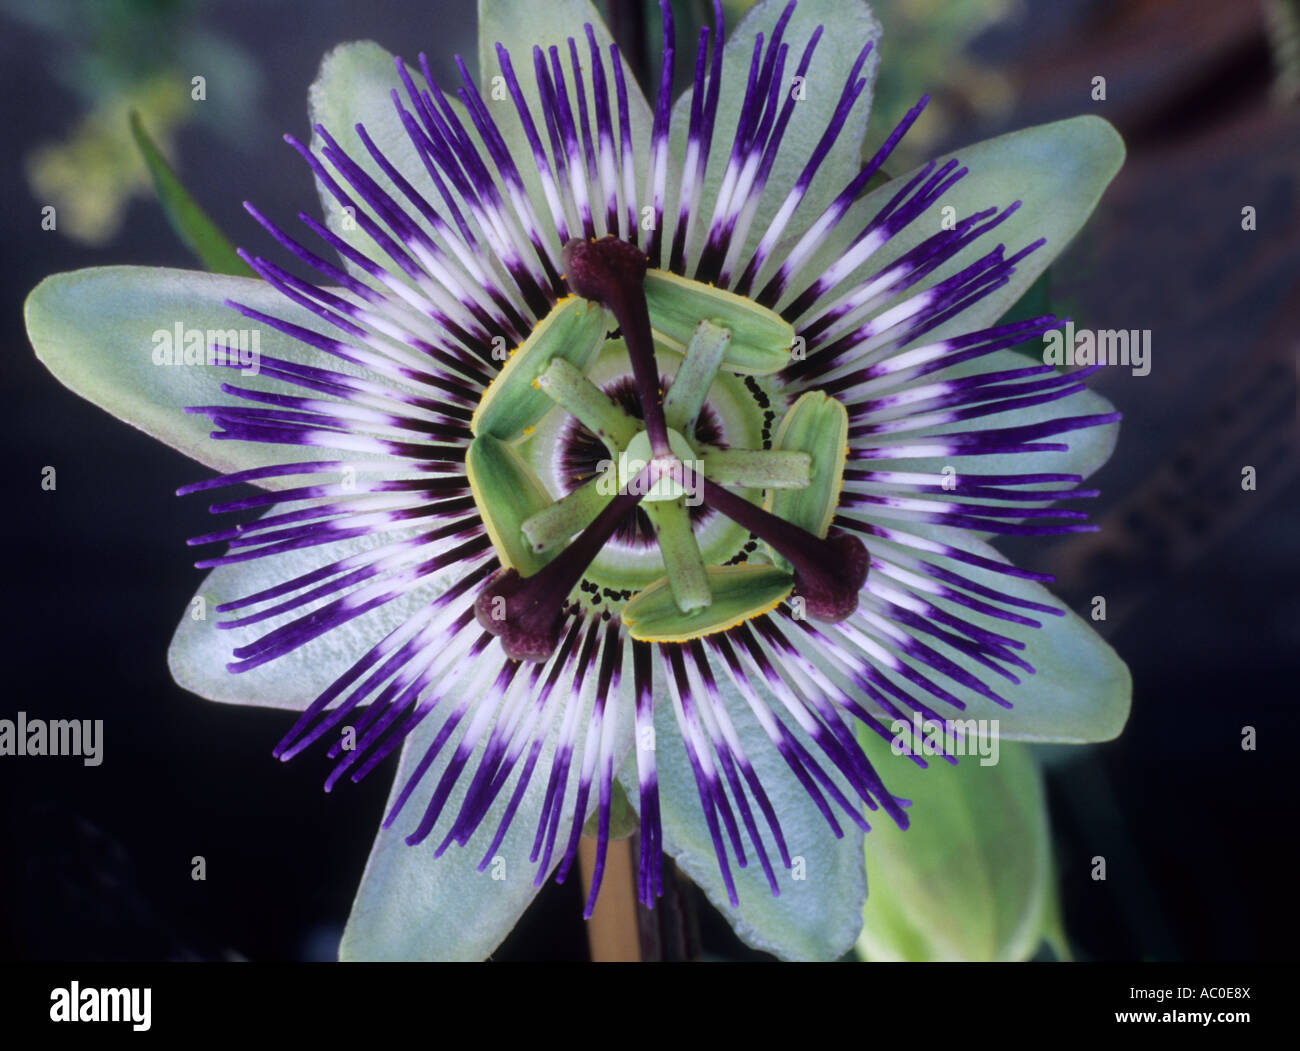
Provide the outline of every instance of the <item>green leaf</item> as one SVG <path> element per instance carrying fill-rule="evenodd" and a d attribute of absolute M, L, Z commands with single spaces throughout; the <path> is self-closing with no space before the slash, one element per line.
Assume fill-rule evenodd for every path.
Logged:
<path fill-rule="evenodd" d="M 970 172 L 847 277 L 832 296 L 881 271 L 906 252 L 944 228 L 945 218 L 958 220 L 991 207 L 1004 208 L 1019 199 L 1021 208 L 987 236 L 978 238 L 904 294 L 910 297 L 961 270 L 1003 242 L 1011 254 L 1041 237 L 1047 242 L 1018 264 L 1012 280 L 920 339 L 927 343 L 995 324 L 1071 241 L 1124 161 L 1124 143 L 1111 125 L 1099 117 L 1086 115 L 1017 131 L 966 147 L 951 154 Z M 818 248 L 786 296 L 801 292 L 812 275 L 822 274 L 842 256 L 847 245 L 916 172 L 904 173 L 855 203 L 833 233 Z M 940 157 L 935 164 L 940 167 L 950 157 Z"/>
<path fill-rule="evenodd" d="M 775 898 L 747 840 L 748 866 L 740 868 L 729 858 L 740 905 L 730 906 L 671 702 L 661 685 L 657 685 L 654 718 L 660 806 L 664 848 L 695 884 L 703 889 L 745 944 L 790 960 L 836 960 L 852 948 L 861 926 L 867 884 L 862 860 L 863 832 L 843 815 L 837 817 L 845 835 L 837 840 L 805 791 L 775 749 L 725 671 L 718 678 L 719 697 L 779 819 L 796 871 L 783 868 L 768 828 L 755 807 L 754 813 L 779 882 L 780 896 Z M 636 768 L 630 760 L 618 775 L 631 802 L 639 807 Z M 755 690 L 776 713 L 782 706 L 759 684 Z M 798 727 L 783 719 L 805 748 L 817 750 Z M 822 764 L 844 792 L 851 794 L 828 762 Z"/>
<path fill-rule="evenodd" d="M 515 787 L 515 778 L 508 781 L 477 832 L 465 847 L 452 845 L 440 859 L 432 856 L 458 812 L 483 751 L 486 734 L 450 794 L 439 823 L 423 844 L 408 846 L 403 837 L 414 829 L 455 748 L 456 738 L 449 740 L 392 826 L 378 833 L 341 942 L 340 958 L 345 961 L 482 960 L 506 937 L 538 891 L 533 882 L 538 867 L 528 859 L 541 810 L 560 722 L 556 718 L 540 752 L 537 765 L 504 840 L 483 873 L 477 870 Z M 440 729 L 451 701 L 444 701 L 416 729 L 405 744 L 388 810 Z M 632 741 L 631 719 L 619 717 L 614 754 L 616 770 L 630 750 Z M 610 712 L 623 713 L 632 709 L 630 655 L 617 702 Z M 561 837 L 567 836 L 575 805 L 569 792 L 559 828 Z M 578 726 L 588 722 L 593 676 L 588 676 Z M 573 674 L 562 674 L 556 685 L 557 697 L 568 697 Z M 485 690 L 501 664 L 485 660 L 482 681 Z M 580 768 L 584 734 L 579 733 L 570 777 Z"/>
<path fill-rule="evenodd" d="M 463 575 L 465 569 L 454 566 L 429 576 L 416 588 L 260 666 L 235 674 L 225 667 L 233 660 L 232 651 L 338 597 L 334 594 L 315 603 L 248 626 L 222 629 L 217 624 L 248 614 L 249 610 L 221 614 L 216 607 L 296 578 L 338 560 L 360 555 L 411 531 L 398 526 L 394 530 L 266 556 L 210 570 L 181 619 L 168 650 L 168 663 L 174 680 L 184 688 L 211 701 L 302 711 L 390 631 L 396 629 Z M 421 550 L 427 559 L 462 542 L 453 536 Z M 277 503 L 266 514 L 283 513 L 299 505 Z"/>
<path fill-rule="evenodd" d="M 729 628 L 770 611 L 793 591 L 793 578 L 788 572 L 769 565 L 743 565 L 709 566 L 705 571 L 711 598 L 710 604 L 683 612 L 677 603 L 669 578 L 662 578 L 635 595 L 622 610 L 621 619 L 630 637 L 643 641 L 679 643 Z"/>
<path fill-rule="evenodd" d="M 250 351 L 256 333 L 261 354 L 357 376 L 365 372 L 264 325 L 244 318 L 224 303 L 228 299 L 317 332 L 330 332 L 329 326 L 261 280 L 162 268 L 108 266 L 48 276 L 30 294 L 24 307 L 28 334 L 38 357 L 65 386 L 121 419 L 209 467 L 225 472 L 280 463 L 338 458 L 336 451 L 299 446 L 210 439 L 213 426 L 205 416 L 185 413 L 185 407 L 236 402 L 220 390 L 222 382 L 282 393 L 284 384 L 221 365 L 154 364 L 154 355 L 175 343 L 175 329 L 226 332 L 232 329 L 248 332 Z M 279 489 L 296 482 L 271 479 L 262 485 Z"/>
<path fill-rule="evenodd" d="M 861 0 L 800 0 L 782 39 L 789 47 L 785 70 L 787 96 L 806 44 L 818 26 L 824 27 L 806 75 L 804 99 L 797 101 L 739 258 L 746 259 L 770 224 L 826 129 L 859 51 L 869 41 L 878 41 L 881 29 L 869 6 Z M 762 32 L 765 43 L 789 0 L 760 0 L 727 37 L 723 55 L 723 71 L 718 110 L 703 191 L 697 211 L 696 239 L 707 229 L 735 137 L 756 36 Z M 879 52 L 874 47 L 859 75 L 867 80 L 865 87 L 784 233 L 789 238 L 803 233 L 860 169 L 859 149 L 866 130 Z M 692 91 L 688 89 L 673 106 L 671 141 L 675 158 L 685 157 Z M 694 43 L 678 38 L 678 62 L 693 61 Z M 678 194 L 671 191 L 666 203 L 666 222 L 676 223 Z"/>
<path fill-rule="evenodd" d="M 891 752 L 891 745 L 871 734 L 859 733 L 869 756 L 892 793 L 912 800 L 907 830 L 882 822 L 866 837 L 865 858 L 869 889 L 858 953 L 873 961 L 1018 961 L 1032 956 L 1043 935 L 1041 923 L 1050 889 L 1050 831 L 1041 777 L 1028 748 L 1001 741 L 988 754 L 994 765 L 982 765 L 978 754 L 962 756 L 955 767 L 932 757 L 926 770 Z"/>
<path fill-rule="evenodd" d="M 234 247 L 187 191 L 145 129 L 137 111 L 130 114 L 131 131 L 151 177 L 160 202 L 171 226 L 181 241 L 199 260 L 207 270 L 217 273 L 251 277 L 255 273 L 238 255 Z"/>

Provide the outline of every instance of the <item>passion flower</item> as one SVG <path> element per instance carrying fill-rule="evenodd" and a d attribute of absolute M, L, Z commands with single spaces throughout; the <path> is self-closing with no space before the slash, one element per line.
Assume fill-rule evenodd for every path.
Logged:
<path fill-rule="evenodd" d="M 206 696 L 300 709 L 275 754 L 287 760 L 332 734 L 328 785 L 361 778 L 402 748 L 397 787 L 343 944 L 350 957 L 486 955 L 551 872 L 564 879 L 590 814 L 599 839 L 588 913 L 599 889 L 619 780 L 640 814 L 640 898 L 651 905 L 661 888 L 661 852 L 670 849 L 752 943 L 792 957 L 843 953 L 861 929 L 861 837 L 873 812 L 906 827 L 906 802 L 892 795 L 854 736 L 862 728 L 888 742 L 895 719 L 1001 715 L 1004 736 L 1076 741 L 1114 736 L 1127 712 L 1127 676 L 1108 647 L 981 538 L 1091 529 L 1060 502 L 1096 495 L 1078 485 L 1111 451 L 1117 415 L 1080 380 L 1009 350 L 1058 326 L 1052 315 L 1003 323 L 1000 316 L 1084 220 L 1122 156 L 1114 132 L 1091 117 L 1029 130 L 887 181 L 884 169 L 924 98 L 865 162 L 860 155 L 879 29 L 864 3 L 758 3 L 724 48 L 721 9 L 693 46 L 693 86 L 674 108 L 669 91 L 679 43 L 663 2 L 663 64 L 652 109 L 586 2 L 481 3 L 481 83 L 461 61 L 455 93 L 370 44 L 336 50 L 313 89 L 314 143 L 288 140 L 310 167 L 327 203 L 326 222 L 299 215 L 324 248 L 311 248 L 250 204 L 249 212 L 317 281 L 245 252 L 260 281 L 136 269 L 90 271 L 47 279 L 28 302 L 29 329 L 38 352 L 66 383 L 225 472 L 182 493 L 252 482 L 266 490 L 212 505 L 213 513 L 259 514 L 191 541 L 227 546 L 197 564 L 214 571 L 199 594 L 223 619 L 186 618 L 171 652 L 177 680 Z M 150 371 L 146 331 L 180 322 L 194 329 L 254 327 L 261 337 L 257 367 L 220 383 L 224 359 Z M 83 362 L 95 339 L 129 356 L 125 369 Z M 181 404 L 213 429 L 179 423 Z"/>

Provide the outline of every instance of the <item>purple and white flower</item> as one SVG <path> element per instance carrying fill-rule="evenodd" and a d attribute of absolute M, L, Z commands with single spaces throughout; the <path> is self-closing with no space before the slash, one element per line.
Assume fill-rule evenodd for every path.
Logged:
<path fill-rule="evenodd" d="M 1115 736 L 1128 713 L 1128 674 L 1108 647 L 985 539 L 1086 531 L 1081 482 L 1111 453 L 1118 415 L 1081 380 L 1010 350 L 1058 326 L 1052 315 L 1004 323 L 1004 313 L 1081 225 L 1123 156 L 1115 133 L 1092 117 L 1026 130 L 887 179 L 891 153 L 925 106 L 922 98 L 872 155 L 861 157 L 880 29 L 863 3 L 761 1 L 723 44 L 721 16 L 695 40 L 680 40 L 665 1 L 659 88 L 647 103 L 589 3 L 481 3 L 480 79 L 458 58 L 459 83 L 438 86 L 423 55 L 414 66 L 365 44 L 332 52 L 312 92 L 313 142 L 290 141 L 322 189 L 325 221 L 300 213 L 303 232 L 247 206 L 289 259 L 243 253 L 259 281 L 127 267 L 51 277 L 29 302 L 29 328 L 40 356 L 71 387 L 223 472 L 182 492 L 252 483 L 258 491 L 221 498 L 211 511 L 237 518 L 191 543 L 224 545 L 197 564 L 213 571 L 199 593 L 220 618 L 183 620 L 170 656 L 176 680 L 204 696 L 300 711 L 275 753 L 286 760 L 325 740 L 335 764 L 325 787 L 362 777 L 400 750 L 398 781 L 343 944 L 346 956 L 483 956 L 496 946 L 548 874 L 564 879 L 591 814 L 598 839 L 594 902 L 620 784 L 640 817 L 639 896 L 653 904 L 669 850 L 751 943 L 791 957 L 832 956 L 850 947 L 862 922 L 862 834 L 877 820 L 907 824 L 907 809 L 863 751 L 861 732 L 889 742 L 897 719 L 995 718 L 1007 739 L 1086 741 Z M 145 332 L 176 322 L 216 330 L 254 326 L 263 338 L 255 377 L 213 367 L 151 369 Z M 594 488 L 643 427 L 654 479 L 674 465 L 697 478 L 696 499 L 641 497 L 630 471 L 608 492 Z M 778 365 L 760 365 L 727 347 L 750 317 L 793 333 Z M 795 406 L 832 406 L 798 445 Z M 814 500 L 820 483 L 831 496 L 821 528 L 799 518 Z M 676 339 L 664 317 L 676 310 L 709 325 Z M 673 104 L 673 68 L 693 68 L 692 87 Z"/>

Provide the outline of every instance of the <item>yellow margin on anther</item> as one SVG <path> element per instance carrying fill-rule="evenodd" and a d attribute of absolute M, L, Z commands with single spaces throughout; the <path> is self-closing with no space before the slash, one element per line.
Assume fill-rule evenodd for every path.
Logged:
<path fill-rule="evenodd" d="M 767 605 L 759 608 L 722 627 L 713 627 L 708 630 L 681 635 L 675 638 L 645 638 L 633 636 L 635 641 L 660 644 L 680 644 L 690 640 L 728 631 L 746 622 L 769 613 L 790 597 L 794 590 L 793 581 L 788 590 Z M 634 598 L 651 591 L 670 586 L 667 578 L 660 578 L 635 595 Z M 630 628 L 635 626 L 636 621 L 622 617 L 623 624 Z M 752 563 L 741 563 L 746 566 Z"/>

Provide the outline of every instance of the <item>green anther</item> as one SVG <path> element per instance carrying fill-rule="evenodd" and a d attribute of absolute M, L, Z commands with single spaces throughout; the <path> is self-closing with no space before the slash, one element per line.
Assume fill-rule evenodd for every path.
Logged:
<path fill-rule="evenodd" d="M 686 435 L 693 434 L 698 417 L 731 339 L 731 332 L 706 320 L 697 325 L 664 403 L 664 413 L 667 426 Z"/>
<path fill-rule="evenodd" d="M 682 500 L 677 501 L 643 502 L 641 506 L 652 523 L 674 601 L 681 612 L 686 613 L 709 606 L 713 597 L 691 522 L 689 512 Z"/>
<path fill-rule="evenodd" d="M 706 448 L 702 450 L 703 473 L 711 480 L 724 486 L 771 489 L 802 489 L 810 486 L 811 457 L 807 452 Z"/>
<path fill-rule="evenodd" d="M 826 537 L 839 500 L 847 454 L 848 420 L 846 408 L 840 403 L 818 390 L 802 395 L 785 415 L 773 439 L 773 450 L 806 452 L 811 457 L 810 480 L 806 488 L 790 490 L 769 489 L 765 495 L 764 508 L 779 517 L 819 537 Z M 774 563 L 787 566 L 786 560 L 773 552 Z"/>
<path fill-rule="evenodd" d="M 705 320 L 732 333 L 720 367 L 735 373 L 761 375 L 776 372 L 789 364 L 796 337 L 795 329 L 779 315 L 749 299 L 704 283 L 689 280 L 661 270 L 650 270 L 646 274 L 643 285 L 653 334 L 672 349 L 683 352 L 693 339 L 700 321 Z"/>
<path fill-rule="evenodd" d="M 538 378 L 538 386 L 561 407 L 585 426 L 605 444 L 611 455 L 616 456 L 632 441 L 641 426 L 638 420 L 626 413 L 612 398 L 593 383 L 564 358 L 555 357 Z"/>
<path fill-rule="evenodd" d="M 587 368 L 603 344 L 606 331 L 612 326 L 612 318 L 606 310 L 576 297 L 570 297 L 559 302 L 512 354 L 484 393 L 471 420 L 473 435 L 489 434 L 503 441 L 513 441 L 531 430 L 554 405 L 536 382 L 554 357 L 565 358 L 580 371 Z"/>
<path fill-rule="evenodd" d="M 516 569 L 523 577 L 531 576 L 550 561 L 550 557 L 533 551 L 525 542 L 521 528 L 524 521 L 552 503 L 550 494 L 509 445 L 485 433 L 472 440 L 466 453 L 466 473 L 480 515 L 503 566 Z"/>
<path fill-rule="evenodd" d="M 667 433 L 672 454 L 680 464 L 675 477 L 671 474 L 659 478 L 644 496 L 645 503 L 678 499 L 686 493 L 683 483 L 690 483 L 687 475 L 699 472 L 700 464 L 693 449 L 680 433 L 670 429 Z M 618 459 L 619 486 L 627 485 L 654 456 L 647 432 L 641 431 L 633 439 Z"/>
<path fill-rule="evenodd" d="M 706 573 L 713 599 L 708 606 L 684 613 L 678 608 L 668 578 L 658 580 L 633 597 L 622 610 L 621 618 L 632 639 L 655 642 L 682 642 L 725 630 L 770 611 L 791 594 L 794 587 L 793 575 L 774 566 L 744 565 L 707 568 Z"/>
<path fill-rule="evenodd" d="M 612 462 L 607 470 L 524 520 L 521 527 L 524 536 L 534 552 L 543 553 L 568 540 L 588 526 L 604 508 L 618 491 L 617 468 Z"/>

